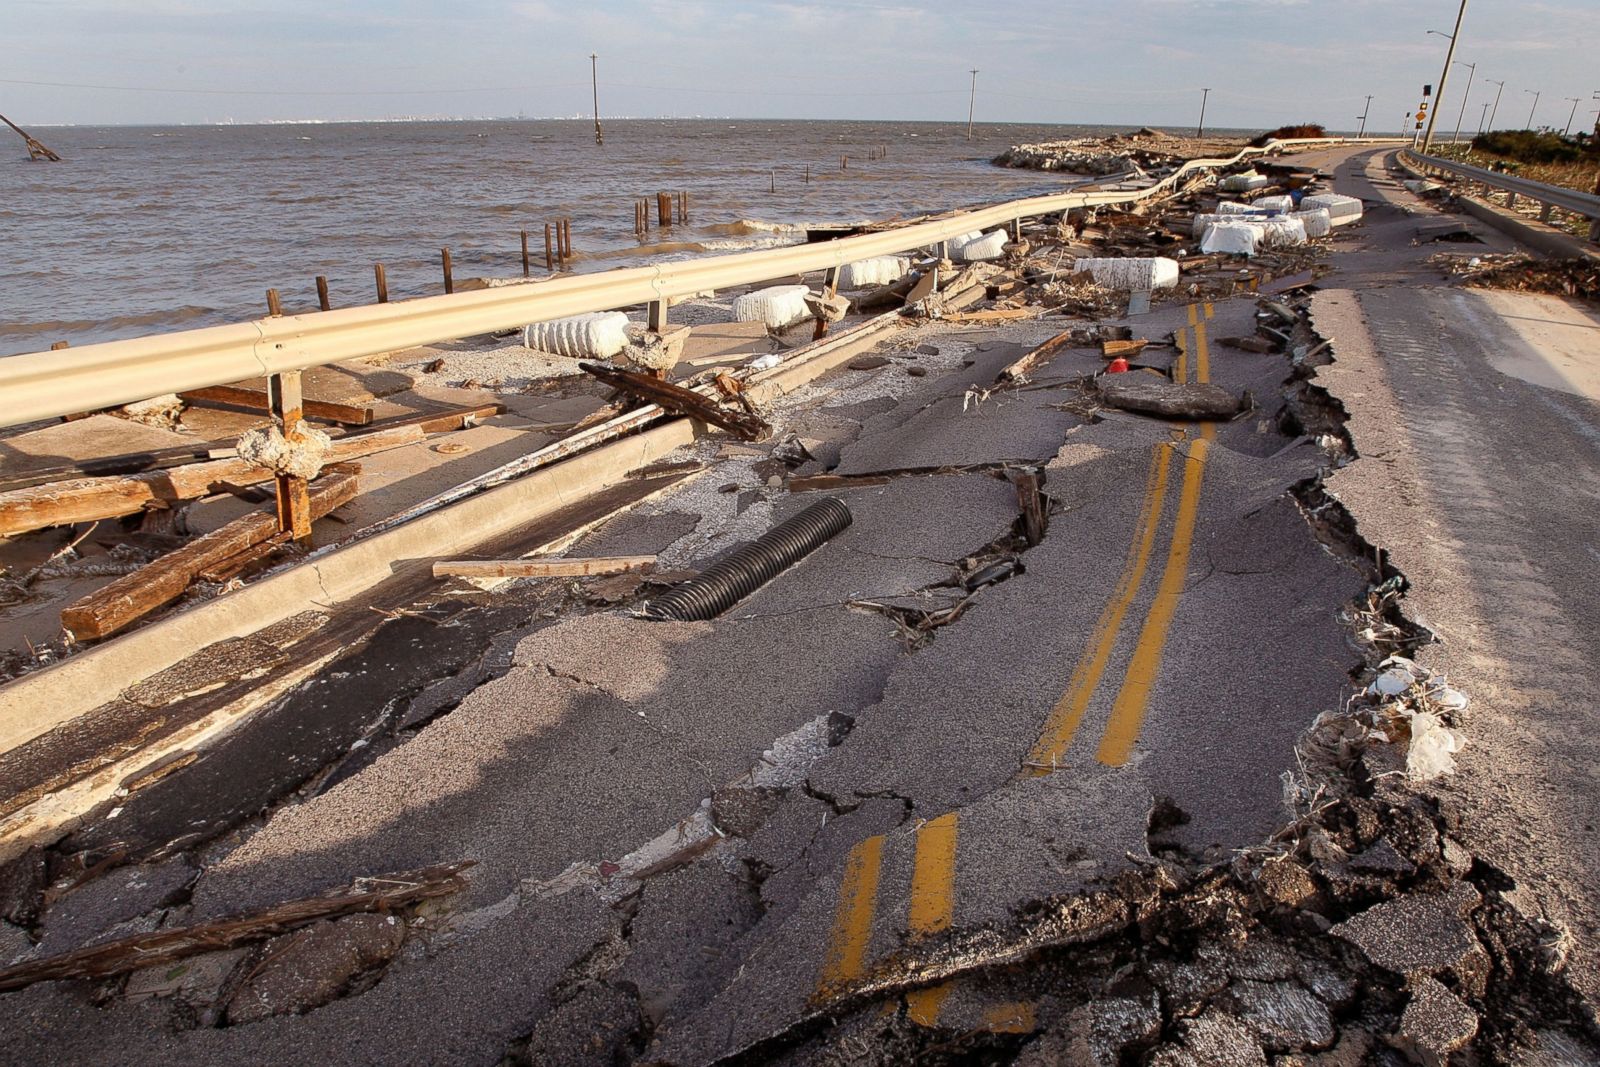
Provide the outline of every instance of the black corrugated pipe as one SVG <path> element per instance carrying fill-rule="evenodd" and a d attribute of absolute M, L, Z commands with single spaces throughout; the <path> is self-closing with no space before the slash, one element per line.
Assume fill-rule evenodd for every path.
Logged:
<path fill-rule="evenodd" d="M 850 525 L 853 517 L 844 502 L 835 498 L 825 498 L 727 555 L 694 578 L 642 605 L 641 615 L 655 620 L 696 621 L 713 619 Z"/>

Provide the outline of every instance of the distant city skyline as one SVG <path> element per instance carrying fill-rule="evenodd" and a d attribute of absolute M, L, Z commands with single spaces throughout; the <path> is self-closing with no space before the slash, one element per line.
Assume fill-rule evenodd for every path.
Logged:
<path fill-rule="evenodd" d="M 820 0 L 814 4 L 780 0 L 598 0 L 585 6 L 538 0 L 487 0 L 442 11 L 432 0 L 360 0 L 335 6 L 288 0 L 266 7 L 257 0 L 12 0 L 7 19 L 12 58 L 0 78 L 0 111 L 24 125 L 378 120 L 408 117 L 587 116 L 590 112 L 589 51 L 599 52 L 600 111 L 607 116 L 966 121 L 970 68 L 977 68 L 976 119 L 984 122 L 1188 126 L 1198 117 L 1201 86 L 1211 86 L 1206 126 L 1248 128 L 1303 122 L 1353 129 L 1371 92 L 1370 129 L 1394 129 L 1416 106 L 1423 83 L 1437 83 L 1446 42 L 1426 32 L 1451 28 L 1456 0 L 1428 0 L 1399 7 L 1374 0 L 1127 0 L 1117 5 L 1057 2 L 1030 12 L 999 0 Z M 1507 100 L 1528 100 L 1514 89 L 1542 90 L 1545 104 L 1535 123 L 1564 127 L 1571 96 L 1589 102 L 1600 81 L 1589 52 L 1600 37 L 1600 7 L 1591 0 L 1479 0 L 1468 12 L 1439 130 L 1453 131 L 1470 62 L 1478 64 L 1463 127 L 1473 131 L 1498 80 L 1507 82 Z M 1495 125 L 1522 126 L 1527 109 L 1507 104 Z M 1591 128 L 1595 115 L 1582 108 L 1574 128 Z"/>

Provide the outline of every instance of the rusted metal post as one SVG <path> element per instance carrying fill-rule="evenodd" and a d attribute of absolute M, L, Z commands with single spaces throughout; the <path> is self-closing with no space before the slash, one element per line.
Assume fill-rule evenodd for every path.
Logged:
<path fill-rule="evenodd" d="M 520 233 L 523 276 L 528 278 L 531 274 L 531 265 L 527 231 L 524 228 Z"/>
<path fill-rule="evenodd" d="M 554 268 L 554 263 L 552 245 L 552 227 L 550 223 L 546 223 L 544 227 L 544 235 L 546 266 L 547 271 L 553 272 Z"/>
<path fill-rule="evenodd" d="M 805 164 L 804 179 L 805 184 L 809 185 L 810 177 L 810 169 L 809 164 Z"/>
<path fill-rule="evenodd" d="M 673 220 L 670 194 L 666 192 L 657 192 L 656 197 L 657 216 L 659 225 L 663 227 L 671 226 Z"/>
<path fill-rule="evenodd" d="M 775 169 L 769 172 L 769 192 L 775 193 Z"/>
<path fill-rule="evenodd" d="M 331 298 L 327 278 L 319 275 L 315 280 L 320 310 L 325 311 L 331 310 Z"/>
<path fill-rule="evenodd" d="M 568 265 L 573 253 L 570 216 L 562 220 L 560 224 L 561 242 L 561 261 L 564 269 Z"/>
<path fill-rule="evenodd" d="M 453 275 L 451 254 L 448 248 L 441 248 L 441 262 L 443 277 L 444 292 L 448 295 L 453 293 Z"/>
<path fill-rule="evenodd" d="M 374 267 L 374 274 L 378 303 L 387 303 L 389 299 L 385 266 L 381 263 L 376 263 Z"/>
<path fill-rule="evenodd" d="M 288 534 L 297 542 L 309 544 L 311 533 L 311 509 L 307 479 L 280 473 L 275 476 L 277 525 L 280 533 Z M 268 377 L 268 407 L 276 426 L 288 442 L 297 443 L 301 437 L 302 410 L 301 371 L 279 372 Z"/>
<path fill-rule="evenodd" d="M 274 317 L 282 317 L 282 310 L 280 296 L 276 289 L 268 289 L 266 294 L 269 316 Z"/>

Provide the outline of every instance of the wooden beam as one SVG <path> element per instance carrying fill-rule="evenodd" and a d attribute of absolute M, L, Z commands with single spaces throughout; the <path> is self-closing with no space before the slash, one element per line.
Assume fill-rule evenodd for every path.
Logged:
<path fill-rule="evenodd" d="M 433 564 L 434 577 L 465 577 L 476 578 L 608 575 L 635 571 L 646 572 L 653 569 L 657 557 L 652 555 L 598 558 L 573 558 L 549 560 L 523 559 L 489 561 L 467 560 L 440 561 Z"/>
<path fill-rule="evenodd" d="M 613 387 L 675 412 L 718 426 L 746 440 L 760 440 L 770 433 L 770 426 L 762 419 L 745 411 L 736 411 L 725 409 L 706 396 L 688 389 L 638 373 L 586 362 L 581 362 L 579 368 Z"/>
<path fill-rule="evenodd" d="M 1015 380 L 1024 376 L 1041 362 L 1058 351 L 1070 345 L 1073 338 L 1073 331 L 1067 330 L 1054 336 L 1003 369 L 999 377 L 1004 380 Z"/>
<path fill-rule="evenodd" d="M 273 472 L 248 461 L 236 458 L 197 463 L 134 475 L 81 478 L 0 493 L 0 537 L 41 528 L 134 514 L 146 509 L 166 507 L 176 502 L 204 498 L 222 490 L 223 483 L 241 487 L 274 479 Z M 423 425 L 404 425 L 333 440 L 325 463 L 336 463 L 423 440 L 428 434 Z"/>
<path fill-rule="evenodd" d="M 168 553 L 136 571 L 126 574 L 62 610 L 61 624 L 76 640 L 92 640 L 108 636 L 181 596 L 199 572 L 220 565 L 280 533 L 275 512 L 259 511 L 247 514 Z M 347 470 L 329 473 L 317 479 L 308 492 L 310 517 L 318 518 L 354 497 L 357 487 L 357 473 Z"/>
<path fill-rule="evenodd" d="M 203 404 L 214 404 L 265 412 L 269 410 L 269 397 L 266 391 L 235 385 L 223 385 L 185 391 L 179 394 L 182 399 Z M 369 425 L 373 419 L 372 407 L 302 399 L 302 413 L 305 418 L 351 425 Z"/>
<path fill-rule="evenodd" d="M 0 970 L 0 992 L 20 989 L 39 981 L 103 978 L 170 963 L 187 957 L 262 941 L 324 919 L 366 912 L 390 912 L 429 899 L 454 894 L 467 886 L 460 873 L 474 864 L 470 860 L 408 872 L 363 878 L 319 896 L 280 903 L 249 914 L 231 916 L 191 926 L 134 935 L 81 948 L 61 955 L 32 960 Z"/>
<path fill-rule="evenodd" d="M 1149 344 L 1148 339 L 1135 339 L 1131 340 L 1102 340 L 1102 354 L 1105 359 L 1130 358 L 1139 355 Z"/>

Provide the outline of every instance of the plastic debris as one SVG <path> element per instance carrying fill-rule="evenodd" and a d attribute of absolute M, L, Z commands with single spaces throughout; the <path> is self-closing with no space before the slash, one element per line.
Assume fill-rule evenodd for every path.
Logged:
<path fill-rule="evenodd" d="M 628 343 L 626 314 L 612 311 L 590 313 L 531 324 L 524 328 L 524 344 L 526 348 L 572 358 L 589 358 L 608 359 L 623 351 Z"/>
<path fill-rule="evenodd" d="M 1163 257 L 1143 258 L 1083 258 L 1076 261 L 1074 271 L 1080 273 L 1087 272 L 1092 276 L 1096 284 L 1109 289 L 1131 292 L 1167 288 L 1177 285 L 1180 274 L 1179 264 L 1174 260 Z"/>
<path fill-rule="evenodd" d="M 742 322 L 762 322 L 771 329 L 781 329 L 811 317 L 804 298 L 811 292 L 806 285 L 785 285 L 765 288 L 739 296 L 733 303 L 734 320 Z"/>
<path fill-rule="evenodd" d="M 860 289 L 889 284 L 903 277 L 910 270 L 910 259 L 899 256 L 879 256 L 847 264 L 840 269 L 839 288 L 847 290 Z"/>
<path fill-rule="evenodd" d="M 1429 780 L 1455 771 L 1454 755 L 1464 747 L 1464 740 L 1459 733 L 1445 726 L 1437 716 L 1427 712 L 1417 712 L 1410 717 L 1411 737 L 1407 757 L 1407 772 L 1412 779 Z"/>

